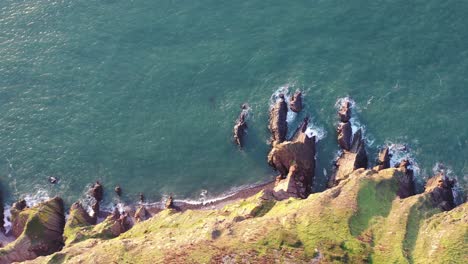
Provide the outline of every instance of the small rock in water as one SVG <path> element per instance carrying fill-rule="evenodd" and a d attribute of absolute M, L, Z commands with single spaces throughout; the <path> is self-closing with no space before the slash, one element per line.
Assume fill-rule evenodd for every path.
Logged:
<path fill-rule="evenodd" d="M 139 194 L 139 199 L 140 203 L 144 203 L 145 199 L 144 194 L 142 193 Z"/>
<path fill-rule="evenodd" d="M 58 183 L 59 180 L 57 180 L 59 179 L 53 176 L 49 176 L 48 180 L 51 184 L 55 184 Z"/>
<path fill-rule="evenodd" d="M 120 197 L 122 193 L 122 190 L 120 186 L 118 185 L 117 185 L 114 190 L 116 194 Z"/>

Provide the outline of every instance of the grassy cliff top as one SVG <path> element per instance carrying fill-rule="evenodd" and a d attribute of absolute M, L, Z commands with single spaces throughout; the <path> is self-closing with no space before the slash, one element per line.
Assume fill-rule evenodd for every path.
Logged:
<path fill-rule="evenodd" d="M 218 210 L 188 210 L 183 212 L 167 209 L 144 222 L 138 223 L 130 230 L 115 238 L 81 237 L 80 242 L 68 244 L 63 250 L 52 255 L 35 259 L 31 263 L 302 263 L 462 263 L 468 258 L 467 238 L 468 218 L 466 203 L 448 212 L 442 212 L 431 205 L 429 194 L 425 193 L 401 199 L 396 196 L 400 171 L 396 169 L 388 169 L 378 172 L 360 169 L 354 172 L 337 186 L 320 193 L 312 194 L 306 199 L 273 200 L 267 190 L 247 199 L 236 201 Z"/>

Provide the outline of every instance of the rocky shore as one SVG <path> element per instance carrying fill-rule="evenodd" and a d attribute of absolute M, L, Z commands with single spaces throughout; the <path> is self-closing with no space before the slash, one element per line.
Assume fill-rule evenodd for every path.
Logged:
<path fill-rule="evenodd" d="M 298 90 L 288 104 L 283 93 L 270 110 L 271 149 L 266 160 L 279 174 L 274 181 L 245 189 L 214 201 L 199 203 L 178 202 L 170 195 L 163 204 L 145 204 L 143 193 L 140 203 L 109 212 L 102 212 L 101 205 L 105 185 L 97 181 L 89 190 L 90 208 L 78 202 L 73 203 L 67 213 L 62 198 L 56 197 L 31 207 L 23 200 L 13 203 L 10 212 L 11 230 L 1 229 L 5 236 L 0 249 L 0 263 L 30 261 L 34 263 L 270 263 L 279 260 L 289 263 L 462 263 L 468 258 L 466 242 L 468 231 L 468 218 L 466 201 L 458 205 L 454 196 L 456 182 L 441 172 L 428 180 L 423 193 L 416 194 L 414 174 L 410 160 L 402 159 L 391 169 L 389 147 L 382 148 L 374 164 L 369 161 L 362 130 L 353 131 L 350 121 L 352 117 L 351 102 L 344 100 L 338 111 L 337 143 L 341 150 L 335 162 L 333 175 L 329 178 L 329 188 L 321 193 L 312 193 L 315 176 L 317 137 L 308 132 L 309 117 L 305 119 L 288 139 L 287 111 L 302 112 L 304 99 Z M 242 148 L 246 126 L 246 108 L 243 107 L 234 127 L 234 140 Z M 118 186 L 114 190 L 119 197 L 123 189 Z"/>

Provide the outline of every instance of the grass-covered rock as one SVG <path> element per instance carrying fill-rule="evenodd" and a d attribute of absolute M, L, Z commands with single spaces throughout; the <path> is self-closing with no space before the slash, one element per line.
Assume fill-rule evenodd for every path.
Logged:
<path fill-rule="evenodd" d="M 361 169 L 353 172 L 336 186 L 321 193 L 312 194 L 306 199 L 291 198 L 283 201 L 275 201 L 267 189 L 249 198 L 237 201 L 216 210 L 189 210 L 182 212 L 170 209 L 161 212 L 146 221 L 137 224 L 130 230 L 117 237 L 87 237 L 50 256 L 34 259 L 34 263 L 221 263 L 324 263 L 464 263 L 468 257 L 466 248 L 467 230 L 466 203 L 448 212 L 443 212 L 432 204 L 429 192 L 401 199 L 396 195 L 402 170 L 386 169 L 378 172 Z"/>

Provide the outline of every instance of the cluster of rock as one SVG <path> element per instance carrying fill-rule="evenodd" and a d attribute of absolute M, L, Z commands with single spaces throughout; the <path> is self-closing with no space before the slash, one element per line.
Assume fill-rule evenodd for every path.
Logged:
<path fill-rule="evenodd" d="M 276 170 L 280 173 L 276 180 L 272 195 L 279 200 L 285 199 L 290 197 L 305 198 L 311 193 L 312 185 L 314 179 L 316 146 L 316 140 L 315 136 L 310 136 L 306 134 L 309 119 L 306 117 L 290 139 L 286 140 L 288 128 L 286 119 L 288 110 L 287 104 L 283 94 L 279 94 L 279 99 L 270 111 L 270 117 L 269 128 L 271 135 L 272 149 L 268 155 L 268 163 Z M 289 106 L 292 111 L 297 112 L 302 111 L 302 93 L 299 91 L 293 95 Z"/>
<path fill-rule="evenodd" d="M 367 153 L 365 147 L 365 142 L 362 135 L 362 130 L 359 129 L 353 134 L 351 123 L 351 103 L 347 100 L 343 101 L 338 113 L 340 121 L 337 128 L 337 137 L 338 143 L 341 149 L 341 153 L 335 164 L 335 169 L 329 181 L 329 186 L 334 186 L 344 179 L 353 171 L 360 168 L 367 169 L 368 161 Z"/>

